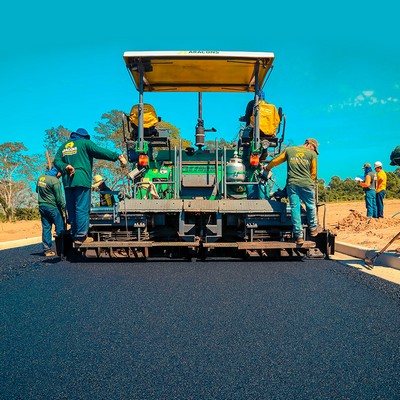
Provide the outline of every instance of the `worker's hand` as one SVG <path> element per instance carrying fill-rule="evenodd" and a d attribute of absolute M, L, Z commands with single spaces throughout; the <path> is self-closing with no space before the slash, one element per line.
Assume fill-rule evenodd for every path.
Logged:
<path fill-rule="evenodd" d="M 125 167 L 127 164 L 127 162 L 123 154 L 120 154 L 118 158 L 122 166 Z"/>
<path fill-rule="evenodd" d="M 259 176 L 261 180 L 265 182 L 269 180 L 272 176 L 272 172 L 266 169 L 263 169 L 260 174 Z"/>
<path fill-rule="evenodd" d="M 272 171 L 268 170 L 265 166 L 264 169 L 264 170 L 262 174 L 264 179 L 267 180 L 269 180 L 272 176 Z"/>
<path fill-rule="evenodd" d="M 70 177 L 71 176 L 74 175 L 75 172 L 75 168 L 71 165 L 67 165 L 65 169 L 66 169 L 66 171 Z"/>

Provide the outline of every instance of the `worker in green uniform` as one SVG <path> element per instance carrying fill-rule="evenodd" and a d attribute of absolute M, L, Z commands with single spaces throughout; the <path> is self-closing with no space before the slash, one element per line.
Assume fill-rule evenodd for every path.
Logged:
<path fill-rule="evenodd" d="M 301 218 L 301 202 L 303 202 L 306 208 L 307 221 L 310 232 L 310 236 L 314 237 L 317 236 L 320 230 L 318 224 L 317 217 L 315 192 L 317 173 L 317 167 L 318 143 L 314 138 L 309 138 L 300 146 L 294 146 L 286 148 L 283 152 L 273 159 L 264 167 L 268 174 L 272 168 L 287 161 L 287 184 L 286 188 L 291 210 L 291 219 L 293 226 L 293 235 L 296 244 L 301 245 L 304 243 L 303 230 Z"/>
<path fill-rule="evenodd" d="M 42 234 L 42 240 L 44 255 L 48 257 L 55 256 L 56 254 L 52 249 L 52 227 L 55 226 L 55 232 L 57 236 L 63 231 L 64 225 L 62 213 L 65 208 L 65 201 L 63 197 L 62 189 L 60 181 L 61 173 L 54 167 L 39 177 L 36 186 L 36 191 L 38 194 L 39 211 L 41 216 Z"/>
<path fill-rule="evenodd" d="M 90 136 L 85 129 L 81 128 L 71 133 L 69 140 L 60 146 L 55 157 L 54 162 L 55 166 L 62 172 L 62 176 L 66 200 L 66 206 L 69 222 L 71 225 L 71 232 L 74 242 L 77 244 L 92 242 L 93 238 L 87 236 L 89 228 L 89 221 L 91 198 L 91 192 L 93 161 L 95 159 L 99 159 L 111 161 L 120 161 L 122 166 L 126 166 L 127 162 L 123 155 L 98 146 L 94 142 L 90 140 Z"/>

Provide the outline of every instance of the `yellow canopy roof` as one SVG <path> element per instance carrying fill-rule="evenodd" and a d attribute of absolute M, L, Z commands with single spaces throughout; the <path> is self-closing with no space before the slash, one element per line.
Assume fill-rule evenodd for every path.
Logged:
<path fill-rule="evenodd" d="M 264 81 L 268 72 L 272 67 L 275 54 L 268 52 L 236 52 L 214 51 L 129 51 L 124 53 L 124 58 L 126 65 L 132 76 L 137 89 L 140 90 L 140 70 L 143 70 L 143 91 L 178 92 L 254 92 L 256 81 L 255 76 L 258 68 L 258 84 L 259 88 L 263 87 Z"/>

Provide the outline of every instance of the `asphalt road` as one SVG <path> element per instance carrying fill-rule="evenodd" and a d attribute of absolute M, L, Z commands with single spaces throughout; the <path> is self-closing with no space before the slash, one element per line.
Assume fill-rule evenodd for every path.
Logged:
<path fill-rule="evenodd" d="M 225 261 L 187 262 L 183 261 L 113 262 L 71 262 L 46 259 L 39 255 L 40 244 L 22 248 L 0 251 L 0 399 L 19 399 L 225 399 L 398 399 L 400 391 L 399 373 L 400 369 L 400 287 L 332 261 L 323 260 L 281 262 Z"/>

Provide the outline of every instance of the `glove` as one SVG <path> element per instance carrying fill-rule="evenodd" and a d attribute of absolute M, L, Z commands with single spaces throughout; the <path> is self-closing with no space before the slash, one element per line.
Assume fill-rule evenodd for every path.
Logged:
<path fill-rule="evenodd" d="M 75 171 L 74 167 L 71 165 L 67 165 L 65 169 L 66 169 L 66 171 L 70 177 L 71 176 L 74 175 Z"/>
<path fill-rule="evenodd" d="M 127 164 L 127 162 L 124 156 L 121 153 L 118 158 L 122 166 L 125 167 Z"/>
<path fill-rule="evenodd" d="M 261 175 L 262 179 L 267 181 L 268 180 L 272 177 L 272 172 L 265 169 L 264 169 Z"/>

